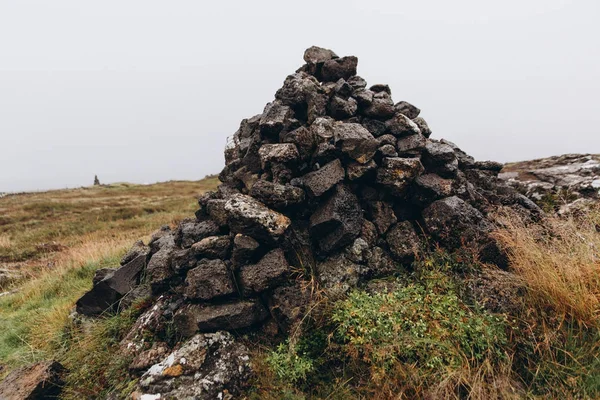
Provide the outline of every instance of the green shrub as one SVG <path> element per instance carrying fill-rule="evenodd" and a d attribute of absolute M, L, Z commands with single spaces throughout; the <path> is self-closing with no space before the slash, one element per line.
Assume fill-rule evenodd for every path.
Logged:
<path fill-rule="evenodd" d="M 394 363 L 399 362 L 415 364 L 422 368 L 434 369 L 446 366 L 459 367 L 464 361 L 475 362 L 488 358 L 501 358 L 506 340 L 503 321 L 498 317 L 470 308 L 461 301 L 455 293 L 447 293 L 439 294 L 416 282 L 389 293 L 368 294 L 364 292 L 353 292 L 349 298 L 338 305 L 333 314 L 333 320 L 339 324 L 337 333 L 344 343 L 349 354 L 362 356 L 374 366 L 385 371 L 391 369 Z"/>
<path fill-rule="evenodd" d="M 298 355 L 297 347 L 286 342 L 279 345 L 275 350 L 270 352 L 266 358 L 266 362 L 277 378 L 284 382 L 288 382 L 294 384 L 307 378 L 307 375 L 314 370 L 313 360 L 302 354 Z"/>

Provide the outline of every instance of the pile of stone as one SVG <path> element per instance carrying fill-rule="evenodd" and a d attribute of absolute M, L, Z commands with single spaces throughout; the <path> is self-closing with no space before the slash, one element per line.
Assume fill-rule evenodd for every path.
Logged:
<path fill-rule="evenodd" d="M 140 319 L 122 346 L 136 358 L 131 369 L 143 375 L 138 393 L 185 396 L 190 375 L 202 380 L 209 372 L 202 364 L 210 349 L 232 348 L 228 337 L 220 336 L 221 344 L 211 335 L 221 331 L 238 332 L 251 329 L 284 332 L 299 321 L 311 297 L 305 282 L 313 279 L 333 296 L 377 278 L 409 271 L 417 253 L 438 244 L 450 251 L 466 245 L 476 247 L 484 261 L 504 267 L 507 259 L 489 234 L 495 228 L 487 213 L 500 204 L 538 213 L 537 205 L 496 179 L 503 165 L 493 162 L 477 162 L 449 141 L 430 139 L 432 132 L 416 107 L 406 101 L 393 102 L 391 88 L 383 83 L 370 86 L 357 73 L 357 57 L 338 57 L 333 51 L 311 46 L 304 54 L 305 65 L 288 77 L 261 114 L 243 120 L 225 151 L 226 166 L 219 176 L 222 183 L 217 191 L 202 195 L 195 217 L 182 221 L 176 229 L 164 228 L 155 233 L 147 245 L 139 241 L 124 257 L 120 268 L 99 270 L 92 289 L 77 302 L 77 313 L 92 316 L 129 307 L 137 299 L 152 296 L 156 302 Z M 194 369 L 176 360 L 187 357 L 176 352 L 169 355 L 164 343 L 144 344 L 145 331 L 156 335 L 167 322 L 184 338 L 191 338 L 204 349 Z M 235 393 L 240 376 L 223 379 L 207 379 L 204 389 L 195 388 L 192 396 L 224 390 Z M 239 349 L 209 363 L 213 367 L 227 358 L 235 370 L 247 374 L 245 351 Z"/>

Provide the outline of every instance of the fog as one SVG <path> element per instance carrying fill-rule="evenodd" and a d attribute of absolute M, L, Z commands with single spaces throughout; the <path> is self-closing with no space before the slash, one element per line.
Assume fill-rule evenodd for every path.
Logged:
<path fill-rule="evenodd" d="M 358 73 L 370 83 L 389 83 L 395 101 L 406 100 L 420 107 L 436 138 L 447 138 L 477 158 L 507 162 L 572 152 L 600 152 L 599 120 L 600 58 L 600 2 L 592 0 L 418 1 L 379 0 L 361 1 L 200 1 L 106 0 L 101 2 L 56 0 L 50 1 L 0 1 L 0 192 L 72 187 L 92 184 L 95 173 L 103 183 L 123 181 L 145 183 L 175 179 L 198 179 L 222 169 L 225 139 L 236 131 L 241 119 L 260 113 L 287 76 L 302 65 L 303 50 L 313 44 L 333 49 L 338 55 L 356 55 L 359 59 Z"/>

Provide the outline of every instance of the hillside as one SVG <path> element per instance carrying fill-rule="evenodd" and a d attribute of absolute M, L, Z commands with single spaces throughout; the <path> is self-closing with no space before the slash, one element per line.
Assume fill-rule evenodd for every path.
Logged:
<path fill-rule="evenodd" d="M 505 181 L 539 203 L 547 211 L 558 211 L 562 213 L 588 205 L 594 202 L 599 198 L 600 184 L 600 154 L 566 154 L 563 155 L 506 164 L 498 176 Z"/>

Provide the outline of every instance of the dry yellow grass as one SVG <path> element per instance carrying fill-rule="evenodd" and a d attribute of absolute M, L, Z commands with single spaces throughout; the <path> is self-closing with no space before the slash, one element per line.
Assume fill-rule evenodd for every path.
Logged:
<path fill-rule="evenodd" d="M 507 250 L 511 260 L 511 269 L 524 280 L 527 285 L 534 304 L 541 309 L 549 308 L 560 315 L 570 317 L 587 325 L 597 325 L 600 309 L 600 209 L 595 208 L 582 215 L 565 218 L 554 216 L 546 216 L 542 224 L 528 224 L 516 214 L 506 211 L 499 212 L 498 219 L 505 227 L 497 231 L 496 236 Z"/>
<path fill-rule="evenodd" d="M 0 248 L 9 248 L 12 246 L 12 242 L 9 236 L 5 234 L 0 234 Z"/>

